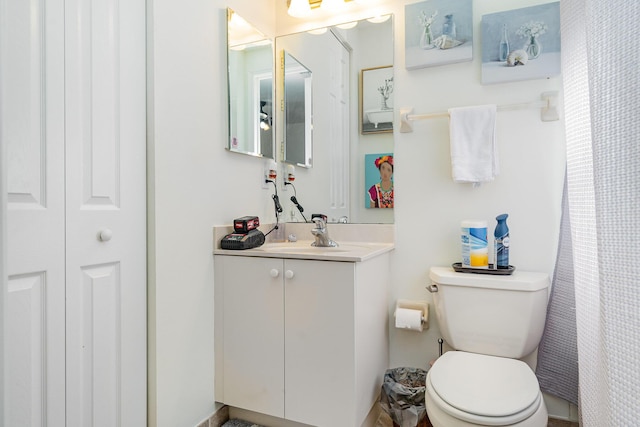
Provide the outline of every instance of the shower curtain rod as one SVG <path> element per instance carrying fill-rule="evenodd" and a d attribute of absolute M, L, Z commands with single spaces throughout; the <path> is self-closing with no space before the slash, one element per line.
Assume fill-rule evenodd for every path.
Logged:
<path fill-rule="evenodd" d="M 540 108 L 541 112 L 541 121 L 555 121 L 559 120 L 557 105 L 558 91 L 546 92 L 541 94 L 541 100 L 524 103 L 520 103 L 496 106 L 498 111 L 508 111 L 535 108 Z M 413 131 L 412 121 L 438 118 L 449 117 L 449 112 L 440 112 L 421 114 L 412 114 L 414 108 L 402 108 L 400 111 L 400 132 L 405 133 Z"/>

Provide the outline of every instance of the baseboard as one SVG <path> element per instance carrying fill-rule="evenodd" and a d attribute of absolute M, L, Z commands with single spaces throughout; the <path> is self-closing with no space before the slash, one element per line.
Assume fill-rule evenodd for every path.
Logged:
<path fill-rule="evenodd" d="M 220 427 L 229 420 L 229 407 L 225 405 L 217 409 L 211 416 L 199 423 L 196 427 Z"/>

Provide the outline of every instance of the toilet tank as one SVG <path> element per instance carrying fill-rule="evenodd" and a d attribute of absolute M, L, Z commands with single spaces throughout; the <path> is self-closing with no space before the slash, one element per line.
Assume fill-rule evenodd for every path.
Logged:
<path fill-rule="evenodd" d="M 550 277 L 546 273 L 516 271 L 509 275 L 498 275 L 455 272 L 451 267 L 432 267 L 429 274 L 432 284 L 431 289 L 436 315 L 443 338 L 456 350 L 519 359 L 531 353 L 539 344 L 545 325 Z"/>

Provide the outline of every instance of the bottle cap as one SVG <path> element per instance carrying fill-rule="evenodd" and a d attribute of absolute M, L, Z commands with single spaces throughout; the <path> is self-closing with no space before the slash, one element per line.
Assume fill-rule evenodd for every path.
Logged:
<path fill-rule="evenodd" d="M 486 228 L 487 226 L 487 221 L 481 220 L 463 220 L 461 223 L 461 227 L 466 228 Z"/>

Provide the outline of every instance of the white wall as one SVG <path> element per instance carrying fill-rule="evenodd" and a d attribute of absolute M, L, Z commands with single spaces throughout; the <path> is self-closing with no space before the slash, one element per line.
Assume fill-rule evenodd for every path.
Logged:
<path fill-rule="evenodd" d="M 491 231 L 497 214 L 508 212 L 512 240 L 511 263 L 521 270 L 538 270 L 552 273 L 555 260 L 565 159 L 563 121 L 541 123 L 539 109 L 498 113 L 498 134 L 501 174 L 495 181 L 477 188 L 453 183 L 451 179 L 447 119 L 414 122 L 414 133 L 399 133 L 397 125 L 394 135 L 396 205 L 395 209 L 396 243 L 391 291 L 392 302 L 399 298 L 431 300 L 424 288 L 428 283 L 428 265 L 447 265 L 460 260 L 459 229 L 461 219 L 478 218 L 490 220 Z M 414 113 L 445 111 L 450 107 L 484 104 L 488 103 L 507 104 L 538 100 L 542 92 L 561 89 L 561 77 L 488 85 L 481 85 L 481 15 L 514 9 L 512 0 L 473 1 L 474 31 L 474 61 L 408 71 L 404 67 L 404 5 L 417 3 L 413 0 L 372 0 L 367 7 L 351 8 L 352 13 L 339 18 L 322 16 L 315 22 L 297 20 L 286 15 L 286 2 L 276 2 L 278 34 L 317 27 L 325 24 L 362 18 L 381 13 L 394 13 L 395 108 L 414 107 Z M 434 321 L 432 329 L 420 335 L 391 329 L 391 365 L 424 366 L 437 355 L 439 331 Z M 516 7 L 525 7 L 549 2 L 547 0 L 520 0 Z"/>
<path fill-rule="evenodd" d="M 0 419 L 3 423 L 5 419 L 5 401 L 4 396 L 5 384 L 4 377 L 5 355 L 5 344 L 4 346 L 6 317 L 5 300 L 8 299 L 6 293 L 8 292 L 7 285 L 6 262 L 7 256 L 6 231 L 7 193 L 6 189 L 7 171 L 6 152 L 5 147 L 6 145 L 4 137 L 0 137 L 0 214 L 0 253 L 0 387 L 2 387 L 3 397 L 0 401 Z M 0 114 L 0 117 L 4 117 L 4 114 Z M 1 119 L 0 126 L 2 126 Z"/>
<path fill-rule="evenodd" d="M 282 12 L 284 1 L 229 0 L 177 2 L 170 0 L 151 0 L 150 6 L 149 170 L 150 250 L 149 265 L 150 426 L 192 426 L 213 412 L 213 271 L 211 227 L 216 224 L 227 224 L 235 217 L 252 213 L 267 219 L 274 217 L 269 190 L 261 189 L 262 160 L 224 151 L 226 139 L 226 85 L 224 23 L 220 10 L 229 5 L 267 34 L 275 34 L 275 13 Z M 414 123 L 414 133 L 395 133 L 396 245 L 392 265 L 391 303 L 400 298 L 431 300 L 426 289 L 429 265 L 447 265 L 459 260 L 458 236 L 460 219 L 481 218 L 492 220 L 498 213 L 508 212 L 512 239 L 511 263 L 519 269 L 552 272 L 556 253 L 564 163 L 563 122 L 540 123 L 538 110 L 499 113 L 498 137 L 502 173 L 496 180 L 477 189 L 452 183 L 450 176 L 447 121 L 439 119 Z M 512 0 L 474 1 L 474 61 L 411 71 L 404 69 L 404 5 L 415 1 L 386 0 L 368 7 L 367 12 L 354 13 L 354 20 L 378 12 L 395 13 L 395 107 L 413 107 L 416 113 L 445 110 L 449 107 L 489 103 L 507 104 L 536 100 L 543 91 L 562 89 L 559 78 L 484 86 L 480 84 L 480 23 L 481 15 L 514 8 Z M 391 366 L 424 366 L 437 355 L 439 330 L 432 314 L 430 330 L 420 334 L 390 329 Z M 292 19 L 285 18 L 277 27 L 301 29 Z M 547 2 L 536 0 L 520 0 L 517 7 Z"/>
<path fill-rule="evenodd" d="M 268 197 L 258 184 L 262 174 L 262 160 L 226 151 L 227 127 L 225 12 L 226 2 L 206 0 L 179 2 L 171 0 L 153 0 L 148 2 L 149 52 L 149 104 L 149 184 L 149 425 L 167 427 L 194 426 L 214 411 L 213 380 L 213 263 L 212 226 L 218 224 L 229 224 L 233 218 L 247 214 L 264 215 Z M 273 13 L 273 2 L 228 1 L 244 16 L 269 20 Z"/>
<path fill-rule="evenodd" d="M 542 271 L 552 273 L 555 261 L 565 158 L 563 122 L 541 122 L 539 109 L 499 113 L 497 130 L 501 172 L 494 182 L 485 184 L 479 188 L 453 183 L 451 179 L 447 119 L 436 119 L 414 122 L 414 133 L 395 134 L 396 241 L 391 298 L 432 299 L 425 289 L 428 282 L 428 266 L 447 265 L 460 260 L 459 231 L 460 220 L 477 218 L 489 220 L 491 231 L 495 223 L 495 215 L 509 213 L 508 223 L 511 231 L 511 264 L 522 270 Z M 474 2 L 474 61 L 409 71 L 404 68 L 404 21 L 402 8 L 395 11 L 397 18 L 395 67 L 396 107 L 413 107 L 415 113 L 445 111 L 450 107 L 490 103 L 507 104 L 538 100 L 542 91 L 561 90 L 560 77 L 484 86 L 480 82 L 481 15 L 514 8 L 512 1 Z M 437 355 L 439 331 L 432 312 L 430 330 L 420 335 L 391 329 L 391 364 L 397 366 L 424 366 Z M 541 3 L 545 1 L 519 1 L 519 7 Z"/>

